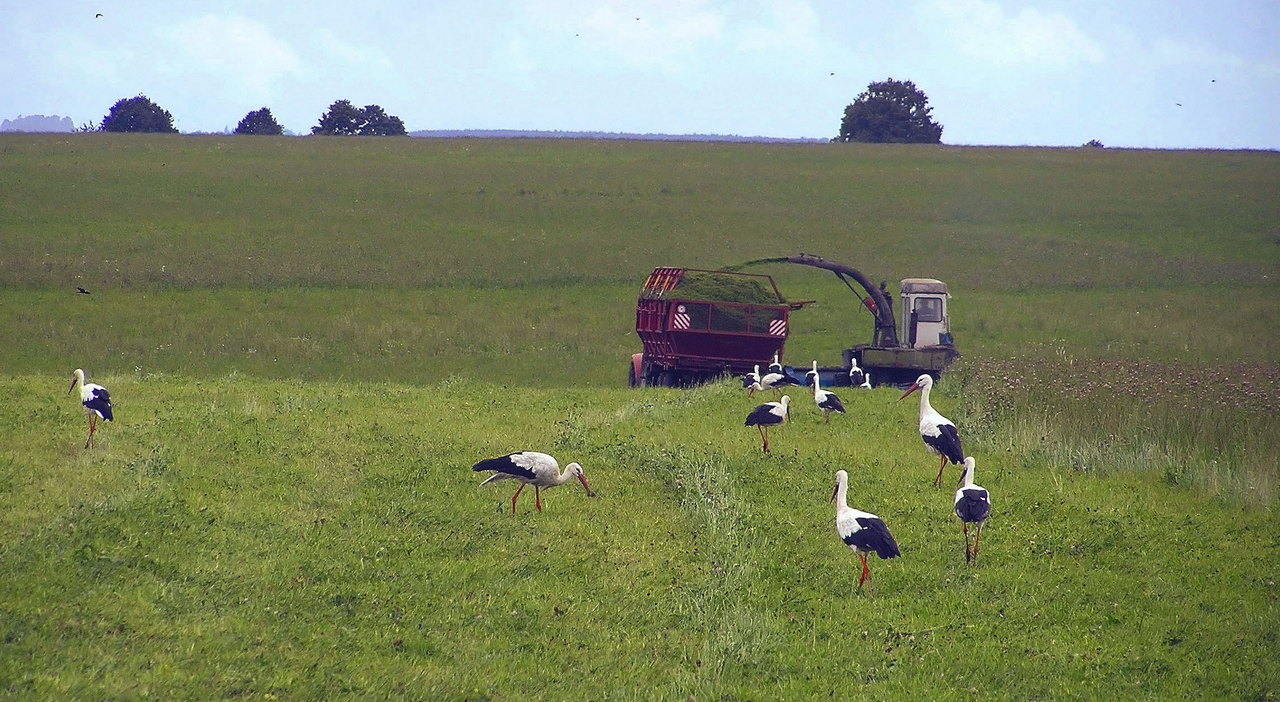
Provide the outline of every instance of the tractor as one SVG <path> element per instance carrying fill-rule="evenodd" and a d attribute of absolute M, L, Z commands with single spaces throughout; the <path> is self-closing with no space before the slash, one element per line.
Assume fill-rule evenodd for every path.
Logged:
<path fill-rule="evenodd" d="M 636 308 L 636 329 L 644 350 L 632 356 L 629 373 L 630 386 L 689 386 L 729 375 L 739 375 L 781 359 L 789 330 L 789 315 L 814 301 L 787 302 L 770 275 L 742 273 L 740 269 L 759 264 L 791 263 L 829 270 L 850 289 L 871 313 L 874 321 L 871 343 L 852 345 L 843 351 L 840 366 L 819 367 L 822 386 L 848 386 L 851 360 L 870 375 L 872 385 L 905 385 L 925 372 L 937 378 L 959 356 L 950 329 L 947 284 L 931 278 L 907 278 L 900 281 L 901 326 L 887 288 L 874 286 L 866 276 L 852 267 L 804 253 L 795 256 L 759 259 L 716 271 L 667 267 L 654 268 L 641 290 Z M 801 379 L 809 368 L 785 368 Z"/>

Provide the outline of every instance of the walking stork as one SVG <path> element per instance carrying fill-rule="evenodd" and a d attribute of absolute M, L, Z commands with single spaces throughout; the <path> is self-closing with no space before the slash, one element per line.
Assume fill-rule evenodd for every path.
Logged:
<path fill-rule="evenodd" d="M 835 503 L 835 521 L 837 533 L 845 544 L 856 553 L 861 562 L 862 569 L 858 584 L 860 589 L 870 578 L 867 555 L 874 552 L 882 559 L 894 558 L 900 555 L 900 550 L 884 522 L 876 515 L 847 506 L 848 473 L 842 469 L 835 473 L 836 481 L 831 500 Z"/>
<path fill-rule="evenodd" d="M 933 379 L 929 374 L 923 374 L 900 396 L 899 401 L 920 389 L 920 414 L 919 429 L 922 439 L 929 450 L 940 456 L 940 468 L 933 484 L 936 488 L 942 485 L 943 472 L 949 460 L 953 464 L 961 464 L 965 460 L 958 431 L 952 422 L 932 408 L 929 400 Z"/>
<path fill-rule="evenodd" d="M 961 485 L 955 494 L 954 510 L 961 522 L 965 537 L 966 563 L 975 563 L 977 559 L 981 532 L 984 523 L 990 513 L 991 507 L 989 493 L 986 489 L 974 484 L 974 470 L 975 462 L 973 457 L 966 457 L 964 461 L 964 470 L 961 480 Z M 976 535 L 971 549 L 969 539 L 969 524 L 976 524 Z"/>
<path fill-rule="evenodd" d="M 788 395 L 783 395 L 778 402 L 770 402 L 759 405 L 751 411 L 744 422 L 744 426 L 756 426 L 762 437 L 763 444 L 762 451 L 769 454 L 768 427 L 784 423 L 789 413 L 789 405 L 790 399 Z"/>
<path fill-rule="evenodd" d="M 88 449 L 92 445 L 98 418 L 108 421 L 113 421 L 113 415 L 110 397 L 106 388 L 98 384 L 85 382 L 85 372 L 77 367 L 72 373 L 73 378 L 68 393 L 74 390 L 79 384 L 81 403 L 86 411 L 89 423 L 89 433 L 84 448 Z"/>

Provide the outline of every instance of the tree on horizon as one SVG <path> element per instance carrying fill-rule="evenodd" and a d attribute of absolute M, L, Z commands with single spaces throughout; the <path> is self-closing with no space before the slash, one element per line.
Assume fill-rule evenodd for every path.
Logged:
<path fill-rule="evenodd" d="M 334 102 L 321 117 L 318 125 L 312 127 L 312 135 L 341 136 L 407 136 L 403 121 L 399 117 L 387 114 L 381 106 L 375 104 L 357 108 L 346 98 Z"/>
<path fill-rule="evenodd" d="M 240 135 L 283 135 L 283 129 L 266 106 L 261 109 L 247 113 L 237 126 L 233 133 Z"/>
<path fill-rule="evenodd" d="M 911 81 L 898 81 L 890 78 L 884 81 L 874 82 L 845 109 L 836 142 L 904 143 L 940 143 L 943 127 L 931 119 L 927 95 Z"/>
<path fill-rule="evenodd" d="M 179 133 L 173 125 L 173 116 L 144 95 L 140 94 L 132 98 L 122 99 L 114 104 L 101 122 L 100 131 L 110 132 Z"/>

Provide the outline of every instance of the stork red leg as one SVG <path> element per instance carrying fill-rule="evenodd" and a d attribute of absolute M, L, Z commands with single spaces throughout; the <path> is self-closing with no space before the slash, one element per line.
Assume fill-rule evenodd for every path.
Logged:
<path fill-rule="evenodd" d="M 869 570 L 867 562 L 867 556 L 863 553 L 859 553 L 858 555 L 861 562 L 862 568 L 861 574 L 858 585 L 860 589 L 869 578 Z"/>
<path fill-rule="evenodd" d="M 980 539 L 983 523 L 980 522 L 977 527 L 973 549 L 972 554 L 973 561 L 976 563 L 978 552 Z"/>
<path fill-rule="evenodd" d="M 939 470 L 934 482 L 934 487 L 940 487 L 942 484 L 943 473 L 947 462 L 947 457 L 942 454 Z"/>
<path fill-rule="evenodd" d="M 525 483 L 521 483 L 519 487 L 513 496 L 511 501 L 512 505 L 512 509 L 513 517 L 516 513 L 516 503 L 519 495 L 526 485 Z"/>
<path fill-rule="evenodd" d="M 965 550 L 966 562 L 968 563 L 972 562 L 972 557 L 969 539 L 969 533 L 967 523 L 962 522 L 962 527 L 966 543 Z"/>
<path fill-rule="evenodd" d="M 540 500 L 540 487 L 535 484 L 535 501 L 536 507 L 539 512 L 542 512 L 542 506 Z"/>
<path fill-rule="evenodd" d="M 762 437 L 763 443 L 763 451 L 767 454 L 769 450 L 767 432 L 767 428 L 763 425 L 756 425 Z"/>

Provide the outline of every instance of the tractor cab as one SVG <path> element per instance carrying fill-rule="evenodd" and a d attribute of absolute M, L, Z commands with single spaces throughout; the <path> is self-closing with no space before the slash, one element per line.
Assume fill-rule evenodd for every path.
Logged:
<path fill-rule="evenodd" d="M 950 330 L 947 306 L 949 295 L 946 284 L 935 279 L 921 278 L 907 278 L 900 281 L 900 295 L 902 302 L 902 337 L 909 349 L 954 344 Z"/>

